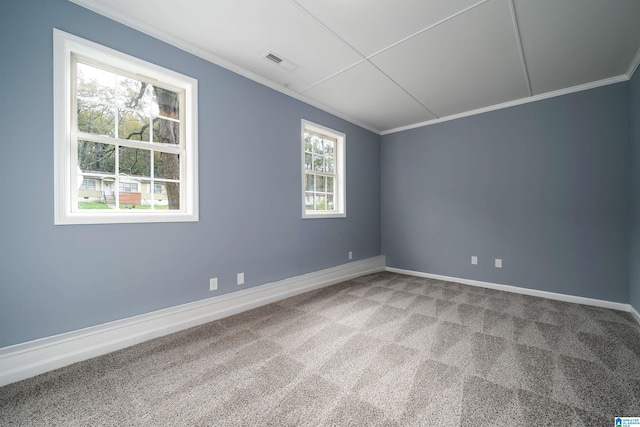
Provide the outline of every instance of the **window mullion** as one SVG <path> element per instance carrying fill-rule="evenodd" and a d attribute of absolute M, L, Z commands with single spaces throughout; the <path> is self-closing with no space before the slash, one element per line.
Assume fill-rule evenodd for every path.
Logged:
<path fill-rule="evenodd" d="M 111 137 L 103 135 L 91 134 L 83 132 L 76 132 L 77 138 L 83 140 L 113 145 L 118 145 L 126 147 L 141 149 L 150 151 L 151 150 L 169 153 L 173 154 L 182 155 L 185 153 L 185 149 L 180 147 L 179 145 L 154 143 L 151 143 L 144 141 L 121 139 Z"/>
<path fill-rule="evenodd" d="M 116 140 L 119 136 L 119 112 L 117 103 L 118 97 L 118 93 L 117 74 L 114 73 L 114 79 L 113 83 L 114 91 L 114 97 L 112 103 L 112 107 L 114 110 L 114 134 L 116 138 Z"/>
<path fill-rule="evenodd" d="M 150 208 L 153 212 L 155 205 L 155 176 L 154 171 L 155 151 L 150 149 L 150 180 L 149 184 L 150 188 L 151 202 Z M 148 111 L 150 123 L 149 124 L 149 141 L 152 142 L 153 140 L 153 133 L 154 129 L 153 122 L 154 117 L 153 114 L 153 86 L 149 84 L 149 98 Z"/>
<path fill-rule="evenodd" d="M 121 179 L 120 181 L 119 160 L 119 146 L 115 144 L 115 171 L 116 179 L 114 183 L 115 199 L 115 206 L 116 210 L 120 210 L 120 185 Z"/>
<path fill-rule="evenodd" d="M 75 134 L 77 127 L 77 61 L 74 55 L 71 56 L 70 79 L 71 79 L 70 86 L 71 91 L 70 98 L 71 117 L 70 124 L 70 140 L 68 157 L 69 161 L 68 167 L 70 174 L 69 179 L 71 184 L 69 189 L 65 190 L 69 192 L 70 200 L 70 211 L 73 212 L 78 209 L 78 190 L 77 175 L 78 157 L 77 138 Z"/>

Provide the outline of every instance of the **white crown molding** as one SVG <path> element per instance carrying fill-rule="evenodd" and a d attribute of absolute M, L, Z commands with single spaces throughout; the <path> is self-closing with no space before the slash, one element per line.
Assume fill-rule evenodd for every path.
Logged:
<path fill-rule="evenodd" d="M 633 59 L 627 70 L 626 74 L 629 79 L 631 79 L 640 64 L 640 49 L 639 49 Z"/>
<path fill-rule="evenodd" d="M 427 126 L 453 120 L 511 107 L 569 94 L 627 81 L 630 79 L 625 73 L 622 75 L 567 88 L 523 98 L 477 109 L 457 114 L 446 116 L 431 120 L 404 126 L 388 130 L 383 131 L 379 134 L 385 135 Z"/>
<path fill-rule="evenodd" d="M 74 363 L 121 349 L 152 339 L 196 326 L 306 292 L 368 274 L 384 271 L 386 259 L 383 255 L 374 257 L 242 290 L 133 317 L 15 345 L 0 349 L 0 386 L 21 380 Z"/>
<path fill-rule="evenodd" d="M 617 310 L 626 312 L 630 312 L 632 307 L 628 304 L 577 296 L 569 295 L 514 286 L 474 280 L 434 274 L 415 271 L 389 267 L 387 266 L 386 271 L 414 276 L 459 283 L 474 286 L 533 296 L 574 303 Z"/>
<path fill-rule="evenodd" d="M 314 100 L 263 77 L 194 45 L 178 37 L 173 36 L 153 26 L 131 17 L 105 5 L 88 0 L 67 0 L 108 18 L 194 55 L 258 83 L 312 106 L 331 114 L 379 135 L 381 131 L 369 125 L 351 117 L 333 108 Z"/>

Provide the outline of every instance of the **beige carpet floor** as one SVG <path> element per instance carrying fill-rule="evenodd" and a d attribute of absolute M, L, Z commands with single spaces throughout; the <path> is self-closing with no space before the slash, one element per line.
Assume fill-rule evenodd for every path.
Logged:
<path fill-rule="evenodd" d="M 0 388 L 0 426 L 74 425 L 227 426 L 351 425 L 488 426 L 613 426 L 615 416 L 640 416 L 640 329 L 631 315 L 627 313 L 463 285 L 384 272 L 338 284 L 145 343 Z"/>

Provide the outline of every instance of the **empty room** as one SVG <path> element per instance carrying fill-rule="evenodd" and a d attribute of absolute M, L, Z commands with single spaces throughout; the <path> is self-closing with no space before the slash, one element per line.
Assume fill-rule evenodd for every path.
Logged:
<path fill-rule="evenodd" d="M 1 187 L 0 256 L 0 425 L 367 426 L 640 425 L 640 72 L 640 1 L 628 0 L 26 0 L 3 2 L 0 8 Z"/>

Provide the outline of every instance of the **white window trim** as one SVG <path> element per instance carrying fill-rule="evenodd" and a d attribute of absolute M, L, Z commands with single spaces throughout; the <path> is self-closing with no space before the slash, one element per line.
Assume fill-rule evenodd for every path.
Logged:
<path fill-rule="evenodd" d="M 53 28 L 54 58 L 54 208 L 55 214 L 54 223 L 58 225 L 73 224 L 136 223 L 155 222 L 191 222 L 199 220 L 198 191 L 198 183 L 197 80 L 192 78 Z M 183 106 L 185 113 L 184 127 L 185 131 L 185 160 L 181 159 L 181 165 L 184 169 L 185 173 L 181 191 L 185 193 L 181 201 L 181 210 L 177 212 L 155 211 L 136 212 L 110 211 L 106 210 L 81 212 L 71 210 L 76 199 L 72 190 L 77 184 L 77 165 L 71 165 L 72 156 L 70 151 L 71 125 L 72 121 L 71 100 L 71 53 L 93 58 L 119 69 L 132 70 L 146 77 L 178 87 L 184 88 L 186 101 Z"/>
<path fill-rule="evenodd" d="M 307 219 L 330 218 L 343 218 L 347 216 L 346 211 L 346 135 L 330 128 L 302 119 L 301 124 L 301 190 L 302 218 Z M 313 132 L 326 135 L 336 139 L 336 190 L 334 198 L 335 211 L 307 211 L 305 204 L 306 185 L 305 154 L 305 129 Z"/>

